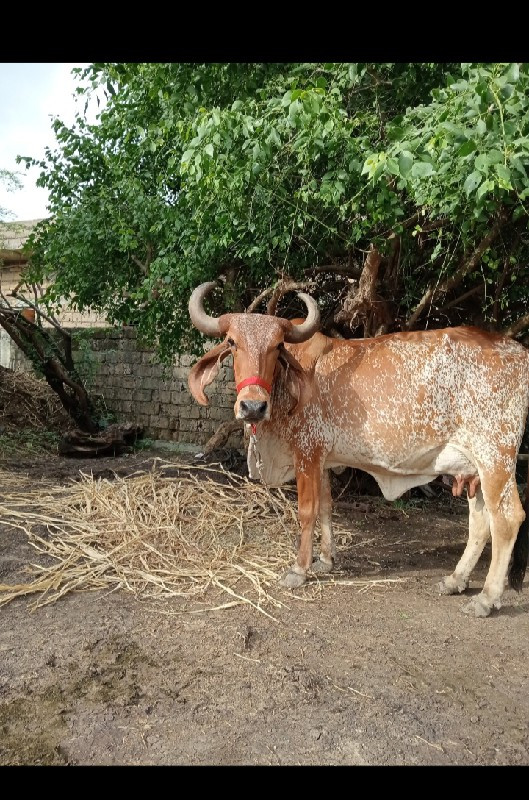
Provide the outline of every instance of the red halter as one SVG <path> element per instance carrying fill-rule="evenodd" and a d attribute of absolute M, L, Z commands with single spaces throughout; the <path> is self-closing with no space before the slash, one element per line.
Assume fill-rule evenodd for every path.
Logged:
<path fill-rule="evenodd" d="M 238 395 L 242 389 L 250 385 L 256 385 L 260 386 L 266 390 L 270 395 L 272 388 L 272 386 L 258 376 L 252 376 L 247 378 L 242 381 L 236 386 L 236 391 Z"/>

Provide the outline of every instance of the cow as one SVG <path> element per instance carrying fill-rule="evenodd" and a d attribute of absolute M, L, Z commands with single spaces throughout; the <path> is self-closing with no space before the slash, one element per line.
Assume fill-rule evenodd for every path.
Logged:
<path fill-rule="evenodd" d="M 521 590 L 527 564 L 527 525 L 516 482 L 515 469 L 529 405 L 529 351 L 511 338 L 474 327 L 462 327 L 394 333 L 366 339 L 335 339 L 319 332 L 320 315 L 316 300 L 303 292 L 298 295 L 307 308 L 307 318 L 295 321 L 258 313 L 226 313 L 215 319 L 204 310 L 204 298 L 218 285 L 214 281 L 201 284 L 192 293 L 188 308 L 193 325 L 206 336 L 224 339 L 195 363 L 187 377 L 190 391 L 199 404 L 208 405 L 204 389 L 214 380 L 224 359 L 232 354 L 236 387 L 235 416 L 251 430 L 250 464 L 264 482 L 277 485 L 296 478 L 300 530 L 296 559 L 280 580 L 283 586 L 293 589 L 305 583 L 308 572 L 331 573 L 336 557 L 331 518 L 332 504 L 329 469 L 348 466 L 372 474 L 387 500 L 394 500 L 413 487 L 424 485 L 441 475 L 453 477 L 455 495 L 468 483 L 469 529 L 467 545 L 453 572 L 438 583 L 440 595 L 463 593 L 490 535 L 492 542 L 491 560 L 482 591 L 463 606 L 463 612 L 483 618 L 500 606 L 508 572 L 511 587 Z M 313 561 L 313 531 L 319 515 L 321 530 L 319 557 Z"/>

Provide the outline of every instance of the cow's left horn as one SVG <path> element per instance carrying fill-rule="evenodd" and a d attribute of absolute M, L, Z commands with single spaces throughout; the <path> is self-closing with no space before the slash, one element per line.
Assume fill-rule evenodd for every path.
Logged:
<path fill-rule="evenodd" d="M 219 326 L 219 319 L 209 316 L 205 311 L 203 305 L 204 298 L 218 285 L 216 281 L 204 283 L 195 288 L 190 298 L 188 307 L 191 320 L 194 326 L 203 333 L 211 337 L 218 337 L 222 335 Z"/>
<path fill-rule="evenodd" d="M 300 343 L 305 341 L 311 337 L 319 328 L 320 320 L 320 313 L 319 308 L 315 300 L 310 296 L 304 293 L 298 293 L 298 297 L 304 302 L 308 310 L 308 314 L 304 322 L 299 325 L 292 325 L 291 330 L 284 336 L 284 340 L 288 343 Z"/>

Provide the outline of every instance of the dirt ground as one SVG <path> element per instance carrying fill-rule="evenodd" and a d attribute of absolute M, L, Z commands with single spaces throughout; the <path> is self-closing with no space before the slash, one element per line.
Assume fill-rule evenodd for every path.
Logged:
<path fill-rule="evenodd" d="M 393 578 L 401 580 L 360 591 L 353 585 L 312 583 L 295 591 L 276 589 L 285 606 L 274 610 L 275 622 L 249 606 L 199 614 L 184 613 L 176 600 L 153 606 L 124 591 L 72 593 L 50 605 L 31 611 L 27 599 L 17 599 L 0 609 L 0 765 L 527 765 L 529 761 L 529 586 L 526 578 L 522 594 L 506 589 L 503 608 L 485 620 L 462 614 L 463 596 L 438 597 L 435 583 L 453 570 L 466 542 L 466 502 L 447 493 L 438 499 L 391 504 L 374 497 L 340 499 L 335 514 L 363 533 L 361 549 L 339 544 L 339 575 L 351 580 Z M 38 481 L 42 476 L 63 483 L 83 469 L 96 475 L 125 474 L 148 467 L 154 453 L 142 452 L 111 459 L 73 460 L 53 456 L 12 463 L 11 470 Z M 0 583 L 15 583 L 35 555 L 24 534 L 0 522 Z M 487 548 L 474 574 L 469 593 L 479 592 L 491 553 Z"/>

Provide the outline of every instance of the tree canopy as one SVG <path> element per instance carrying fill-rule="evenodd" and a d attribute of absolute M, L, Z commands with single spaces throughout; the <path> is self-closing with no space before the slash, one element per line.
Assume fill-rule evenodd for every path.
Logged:
<path fill-rule="evenodd" d="M 88 124 L 81 110 L 71 128 L 56 118 L 53 123 L 57 144 L 41 162 L 27 156 L 20 159 L 40 167 L 39 185 L 48 188 L 50 218 L 39 224 L 28 244 L 32 250 L 31 281 L 54 278 L 47 297 L 51 306 L 65 296 L 79 309 L 90 307 L 105 312 L 111 320 L 133 323 L 148 341 L 157 341 L 162 356 L 198 346 L 199 336 L 191 328 L 186 308 L 191 291 L 198 283 L 225 276 L 224 290 L 212 299 L 212 311 L 240 310 L 282 277 L 310 285 L 322 308 L 324 325 L 336 335 L 354 336 L 421 327 L 474 323 L 520 335 L 529 325 L 528 207 L 529 109 L 529 64 L 341 63 L 189 64 L 159 63 L 97 63 L 78 73 L 78 94 L 88 102 L 102 88 L 108 99 L 95 124 Z"/>

